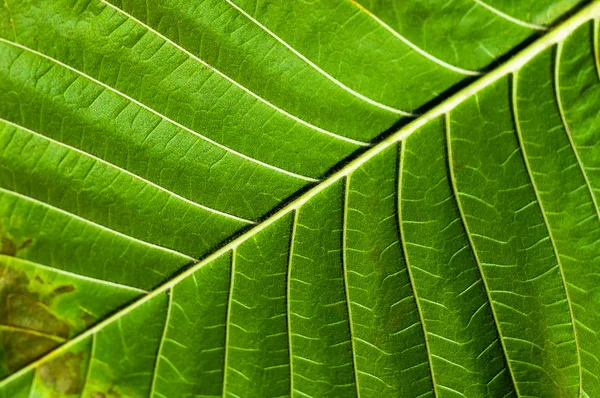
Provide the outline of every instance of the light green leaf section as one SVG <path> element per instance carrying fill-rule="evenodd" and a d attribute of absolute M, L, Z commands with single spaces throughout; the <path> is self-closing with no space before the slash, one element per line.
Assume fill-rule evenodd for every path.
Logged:
<path fill-rule="evenodd" d="M 150 396 L 153 383 L 156 358 L 160 353 L 159 348 L 164 338 L 163 332 L 168 314 L 168 295 L 164 293 L 155 296 L 133 311 L 92 336 L 90 361 L 82 393 L 82 397 L 90 397 L 118 395 L 129 397 L 145 397 Z"/>
<path fill-rule="evenodd" d="M 227 307 L 231 277 L 231 257 L 228 253 L 203 267 L 171 289 L 167 322 L 164 331 L 160 355 L 157 360 L 156 368 L 161 377 L 155 376 L 153 380 L 153 390 L 157 396 L 174 396 L 189 397 L 197 395 L 206 396 L 219 396 L 222 391 L 222 383 L 224 374 Z"/>
<path fill-rule="evenodd" d="M 376 1 L 253 2 L 245 0 L 184 2 L 25 0 L 0 7 L 0 47 L 0 275 L 0 397 L 383 397 L 594 397 L 600 394 L 598 286 L 600 250 L 600 81 L 598 27 L 600 3 L 594 2 L 507 62 L 454 95 L 439 101 L 438 94 L 489 66 L 551 22 L 580 3 L 574 1 L 513 3 L 509 1 L 394 2 Z M 440 105 L 373 145 L 374 138 L 432 100 Z M 353 152 L 357 158 L 338 165 Z"/>
<path fill-rule="evenodd" d="M 513 0 L 484 0 L 488 6 L 497 10 L 498 14 L 502 13 L 509 17 L 523 22 L 543 25 L 547 25 L 560 18 L 564 17 L 564 13 L 569 11 L 586 3 L 585 2 L 576 0 L 541 1 L 533 0 L 521 1 Z"/>
<path fill-rule="evenodd" d="M 178 269 L 193 261 L 191 257 L 150 244 L 116 232 L 82 218 L 76 217 L 59 209 L 17 193 L 0 188 L 0 199 L 2 203 L 0 210 L 0 225 L 3 229 L 2 236 L 2 254 L 21 258 L 76 274 L 149 290 L 170 276 Z M 132 264 L 126 261 L 132 258 L 137 259 Z"/>
<path fill-rule="evenodd" d="M 87 329 L 99 320 L 103 319 L 116 309 L 140 297 L 144 291 L 100 280 L 96 280 L 57 270 L 35 263 L 15 258 L 5 254 L 0 254 L 0 300 L 2 304 L 0 315 L 0 337 L 3 348 L 0 357 L 0 374 L 4 377 L 23 367 L 47 352 Z M 4 253 L 9 242 L 7 238 L 3 237 Z"/>
<path fill-rule="evenodd" d="M 279 220 L 267 230 L 257 234 L 236 249 L 232 261 L 232 276 L 227 309 L 225 341 L 225 358 L 222 395 L 227 396 L 284 396 L 289 392 L 290 380 L 290 356 L 288 348 L 287 303 L 287 291 L 286 286 L 290 239 L 292 222 L 291 214 Z"/>
<path fill-rule="evenodd" d="M 33 380 L 34 374 L 32 370 L 21 375 L 17 378 L 10 384 L 6 386 L 4 386 L 0 392 L 2 398 L 29 398 L 29 394 Z"/>
<path fill-rule="evenodd" d="M 135 238 L 156 243 L 190 255 L 195 255 L 199 247 L 212 247 L 238 229 L 250 222 L 208 209 L 104 161 L 29 131 L 5 124 L 2 136 L 4 152 L 0 155 L 3 163 L 2 186 L 10 190 L 64 209 L 73 209 L 74 214 L 86 219 L 94 219 L 98 223 Z M 146 215 L 146 219 L 137 216 L 133 222 L 131 214 Z M 178 231 L 177 235 L 167 235 L 164 231 Z M 207 235 L 200 235 L 198 231 L 206 231 Z M 82 202 L 90 205 L 84 207 L 78 204 Z"/>

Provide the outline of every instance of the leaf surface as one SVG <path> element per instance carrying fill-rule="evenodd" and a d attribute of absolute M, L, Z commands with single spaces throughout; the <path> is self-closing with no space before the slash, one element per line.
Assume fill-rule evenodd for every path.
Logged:
<path fill-rule="evenodd" d="M 238 0 L 199 3 L 57 0 L 6 2 L 0 16 L 0 78 L 0 198 L 0 376 L 0 397 L 373 396 L 488 396 L 593 397 L 600 394 L 597 292 L 600 258 L 600 72 L 597 0 L 585 7 L 575 1 L 512 2 L 362 1 L 270 2 Z M 550 25 L 577 7 L 582 9 L 546 33 Z M 532 43 L 506 62 L 502 61 L 526 41 Z"/>

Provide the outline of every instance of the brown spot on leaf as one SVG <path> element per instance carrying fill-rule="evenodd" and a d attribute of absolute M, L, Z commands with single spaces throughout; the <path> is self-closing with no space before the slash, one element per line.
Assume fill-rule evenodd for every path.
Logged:
<path fill-rule="evenodd" d="M 0 244 L 1 242 L 0 250 L 0 254 L 9 256 L 14 257 L 21 251 L 27 248 L 32 244 L 33 240 L 29 238 L 24 240 L 21 244 L 17 245 L 14 240 L 0 230 Z"/>
<path fill-rule="evenodd" d="M 114 398 L 123 398 L 124 396 L 122 393 L 114 389 L 114 386 L 108 390 L 108 396 Z"/>
<path fill-rule="evenodd" d="M 20 246 L 18 247 L 18 251 L 19 251 L 23 250 L 27 248 L 32 244 L 33 240 L 30 238 L 22 242 Z"/>
<path fill-rule="evenodd" d="M 11 373 L 53 349 L 71 335 L 73 325 L 54 312 L 51 305 L 57 295 L 63 295 L 73 291 L 74 287 L 70 285 L 58 286 L 52 290 L 52 284 L 44 283 L 41 276 L 37 274 L 31 282 L 26 273 L 13 265 L 0 261 L 0 324 L 5 326 L 0 335 L 0 376 L 4 373 Z M 3 248 L 7 247 L 3 239 Z M 40 289 L 44 285 L 49 287 Z"/>
<path fill-rule="evenodd" d="M 17 252 L 17 248 L 12 240 L 5 236 L 0 236 L 0 240 L 2 243 L 2 248 L 1 246 L 0 254 L 3 254 L 9 256 L 15 256 Z"/>
<path fill-rule="evenodd" d="M 1 367 L 5 367 L 9 374 L 19 369 L 23 366 L 35 360 L 43 355 L 47 352 L 57 347 L 60 343 L 47 337 L 31 334 L 25 331 L 11 330 L 3 330 L 0 334 L 0 341 L 3 347 L 0 350 L 0 354 L 4 351 L 4 355 L 0 355 L 2 359 L 0 362 L 0 374 L 4 373 Z"/>
<path fill-rule="evenodd" d="M 48 388 L 66 395 L 79 394 L 82 392 L 84 385 L 84 366 L 85 355 L 82 351 L 76 353 L 68 352 L 61 356 L 48 361 L 39 367 L 37 373 L 44 385 Z"/>
<path fill-rule="evenodd" d="M 8 294 L 5 302 L 6 316 L 6 324 L 34 330 L 59 337 L 66 338 L 69 336 L 69 324 L 57 316 L 42 302 L 38 301 L 36 297 L 30 294 Z"/>
<path fill-rule="evenodd" d="M 106 392 L 96 391 L 92 393 L 91 397 L 94 398 L 121 398 L 125 397 L 122 393 L 114 389 L 114 386 L 111 386 Z"/>
<path fill-rule="evenodd" d="M 58 287 L 53 290 L 53 294 L 54 296 L 72 292 L 75 291 L 75 287 L 73 285 L 69 284 L 67 285 L 63 285 Z"/>

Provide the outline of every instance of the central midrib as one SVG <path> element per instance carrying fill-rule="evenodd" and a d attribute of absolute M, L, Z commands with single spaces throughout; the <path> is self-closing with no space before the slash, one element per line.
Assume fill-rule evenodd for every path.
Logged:
<path fill-rule="evenodd" d="M 454 108 L 464 100 L 510 73 L 516 71 L 538 54 L 562 40 L 577 28 L 600 14 L 600 0 L 595 0 L 554 28 L 507 61 L 481 77 L 471 84 L 440 103 L 363 153 L 299 197 L 289 202 L 278 211 L 254 227 L 206 257 L 200 261 L 190 264 L 189 268 L 174 278 L 166 282 L 131 304 L 103 320 L 72 339 L 16 372 L 0 382 L 0 386 L 5 385 L 62 351 L 93 335 L 113 321 L 125 315 L 155 297 L 167 291 L 202 267 L 228 251 L 233 250 L 250 237 L 266 228 L 289 212 L 297 210 L 310 199 L 339 180 L 346 177 L 365 163 L 386 149 L 407 137 L 430 121 L 445 114 Z"/>

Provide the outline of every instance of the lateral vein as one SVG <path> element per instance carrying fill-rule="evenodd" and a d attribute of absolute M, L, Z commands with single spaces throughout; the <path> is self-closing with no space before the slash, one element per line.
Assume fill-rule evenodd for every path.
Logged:
<path fill-rule="evenodd" d="M 400 157 L 398 170 L 397 195 L 397 220 L 399 232 L 399 237 L 402 248 L 402 253 L 406 266 L 409 281 L 415 302 L 423 334 L 425 347 L 428 360 L 428 366 L 433 389 L 434 397 L 439 396 L 438 389 L 438 383 L 436 382 L 435 373 L 433 369 L 433 355 L 431 350 L 427 328 L 415 282 L 414 277 L 408 256 L 404 234 L 402 215 L 402 195 L 404 163 L 406 147 L 405 146 L 406 140 L 403 140 L 400 149 Z"/>
<path fill-rule="evenodd" d="M 447 113 L 445 117 L 446 142 L 447 150 L 447 159 L 452 191 L 454 197 L 457 205 L 457 209 L 466 235 L 478 269 L 480 277 L 483 283 L 487 299 L 489 303 L 495 326 L 501 344 L 503 355 L 507 365 L 514 389 L 518 398 L 521 396 L 511 365 L 506 346 L 501 329 L 498 317 L 494 308 L 495 304 L 491 296 L 491 290 L 485 277 L 482 267 L 482 263 L 480 259 L 475 245 L 473 241 L 473 236 L 466 219 L 459 193 L 454 172 L 451 140 L 450 119 L 450 113 Z"/>
<path fill-rule="evenodd" d="M 197 261 L 194 258 L 169 248 L 164 247 L 130 236 L 97 223 L 60 208 L 11 190 L 1 187 L 0 188 L 0 192 L 15 196 L 21 199 L 52 210 L 60 213 L 72 218 L 91 225 L 95 227 L 128 240 L 133 241 L 152 248 L 171 253 L 188 260 L 189 261 Z"/>
<path fill-rule="evenodd" d="M 588 176 L 582 161 L 581 160 L 579 152 L 573 138 L 563 107 L 560 92 L 560 64 L 562 52 L 562 43 L 557 43 L 554 70 L 554 90 L 561 120 L 572 150 L 576 158 L 579 169 L 584 178 L 586 185 L 588 191 L 595 209 L 597 217 L 600 221 L 600 208 L 593 190 Z"/>
<path fill-rule="evenodd" d="M 600 18 L 595 18 L 593 28 L 593 40 L 594 56 L 596 69 L 600 81 Z"/>
<path fill-rule="evenodd" d="M 352 89 L 328 73 L 305 56 L 289 44 L 247 12 L 231 0 L 226 0 L 230 5 L 284 46 L 318 72 L 344 90 L 356 97 L 370 104 L 393 113 L 408 116 L 415 116 L 414 114 L 394 107 L 389 106 L 374 100 Z"/>
<path fill-rule="evenodd" d="M 141 294 L 147 294 L 148 291 L 135 287 L 114 282 L 95 278 L 52 267 L 47 265 L 36 262 L 22 258 L 9 256 L 4 254 L 0 254 L 0 258 L 11 259 L 14 261 L 19 261 L 40 269 L 54 273 L 64 275 L 73 278 L 89 281 L 95 283 L 113 287 L 121 289 L 126 290 L 134 291 Z"/>
<path fill-rule="evenodd" d="M 350 288 L 348 280 L 348 271 L 347 254 L 346 250 L 347 246 L 347 234 L 348 212 L 349 201 L 350 181 L 350 175 L 344 179 L 344 194 L 343 207 L 342 230 L 342 246 L 341 250 L 342 258 L 342 265 L 343 279 L 345 290 L 345 295 L 347 307 L 348 320 L 351 346 L 352 364 L 355 384 L 356 388 L 357 398 L 361 397 L 359 385 L 358 370 L 356 358 L 355 333 L 352 318 L 352 303 L 350 297 Z"/>
<path fill-rule="evenodd" d="M 230 330 L 231 322 L 231 315 L 233 292 L 234 288 L 236 255 L 236 251 L 234 248 L 231 252 L 230 280 L 227 304 L 227 309 L 225 327 L 225 337 L 223 375 L 222 397 L 227 397 L 227 380 L 229 365 Z"/>
<path fill-rule="evenodd" d="M 184 48 L 145 23 L 118 7 L 105 0 L 99 0 L 103 3 L 128 18 L 135 22 L 180 51 L 184 53 L 189 57 L 220 76 L 235 86 L 276 111 L 287 117 L 320 133 L 325 134 L 337 139 L 361 146 L 370 146 L 370 143 L 352 139 L 324 129 L 308 122 L 286 111 L 265 99 L 244 86 Z"/>
<path fill-rule="evenodd" d="M 455 72 L 465 75 L 474 76 L 479 76 L 483 74 L 482 72 L 469 70 L 458 67 L 448 63 L 438 58 L 417 46 L 387 24 L 355 0 L 348 0 L 359 9 L 366 14 L 386 30 L 398 39 L 421 55 L 437 64 Z"/>
<path fill-rule="evenodd" d="M 0 330 L 3 330 L 11 332 L 23 333 L 36 336 L 45 338 L 53 341 L 57 343 L 64 343 L 67 339 L 54 335 L 50 334 L 30 328 L 13 325 L 4 324 L 0 324 Z"/>
<path fill-rule="evenodd" d="M 73 67 L 38 51 L 30 48 L 19 43 L 13 42 L 0 37 L 0 42 L 18 48 L 45 59 L 73 72 L 114 93 L 168 122 L 189 133 L 200 138 L 209 143 L 235 155 L 267 168 L 301 179 L 312 182 L 316 182 L 320 180 L 298 174 L 261 161 L 253 158 L 217 142 L 160 113 L 139 101 L 100 81 L 84 73 Z"/>
<path fill-rule="evenodd" d="M 518 72 L 512 74 L 512 84 L 511 103 L 517 136 L 520 148 L 522 152 L 525 165 L 532 187 L 544 221 L 545 226 L 549 236 L 554 255 L 556 259 L 566 297 L 569 310 L 569 314 L 575 341 L 575 345 L 577 353 L 579 384 L 579 397 L 582 397 L 583 389 L 583 370 L 581 356 L 581 351 L 575 321 L 572 303 L 570 298 L 569 291 L 561 259 L 557 249 L 554 236 L 548 220 L 545 208 L 539 194 L 539 190 L 537 186 L 532 172 L 524 142 L 518 114 L 517 96 Z"/>
<path fill-rule="evenodd" d="M 167 310 L 165 318 L 165 322 L 159 345 L 159 348 L 156 356 L 154 368 L 152 378 L 150 394 L 149 396 L 152 397 L 155 395 L 156 387 L 156 382 L 158 378 L 158 374 L 160 365 L 160 361 L 164 347 L 164 343 L 167 335 L 170 321 L 171 314 L 174 289 L 172 288 L 166 292 L 168 301 L 167 306 Z"/>
<path fill-rule="evenodd" d="M 513 23 L 530 29 L 542 31 L 546 31 L 548 28 L 544 26 L 530 23 L 520 20 L 509 15 L 495 8 L 481 0 L 472 0 L 479 5 L 483 7 L 504 19 Z"/>
<path fill-rule="evenodd" d="M 233 219 L 249 224 L 255 224 L 255 222 L 248 219 L 242 218 L 201 204 L 186 198 L 159 185 L 136 174 L 128 170 L 107 161 L 90 153 L 62 142 L 54 139 L 6 119 L 0 117 L 0 122 L 2 122 L 41 138 L 52 143 L 78 153 L 110 167 L 128 175 L 169 195 L 185 202 L 191 205 L 221 216 Z"/>
<path fill-rule="evenodd" d="M 291 273 L 293 261 L 294 246 L 298 221 L 299 211 L 297 210 L 292 210 L 294 213 L 291 236 L 290 239 L 290 245 L 288 259 L 288 266 L 286 280 L 286 309 L 287 307 L 286 315 L 288 339 L 289 368 L 290 370 L 290 396 L 294 396 L 294 385 L 293 381 L 294 377 L 293 356 L 292 345 L 291 316 L 291 308 L 290 304 L 291 290 L 291 279 L 292 273 Z"/>

